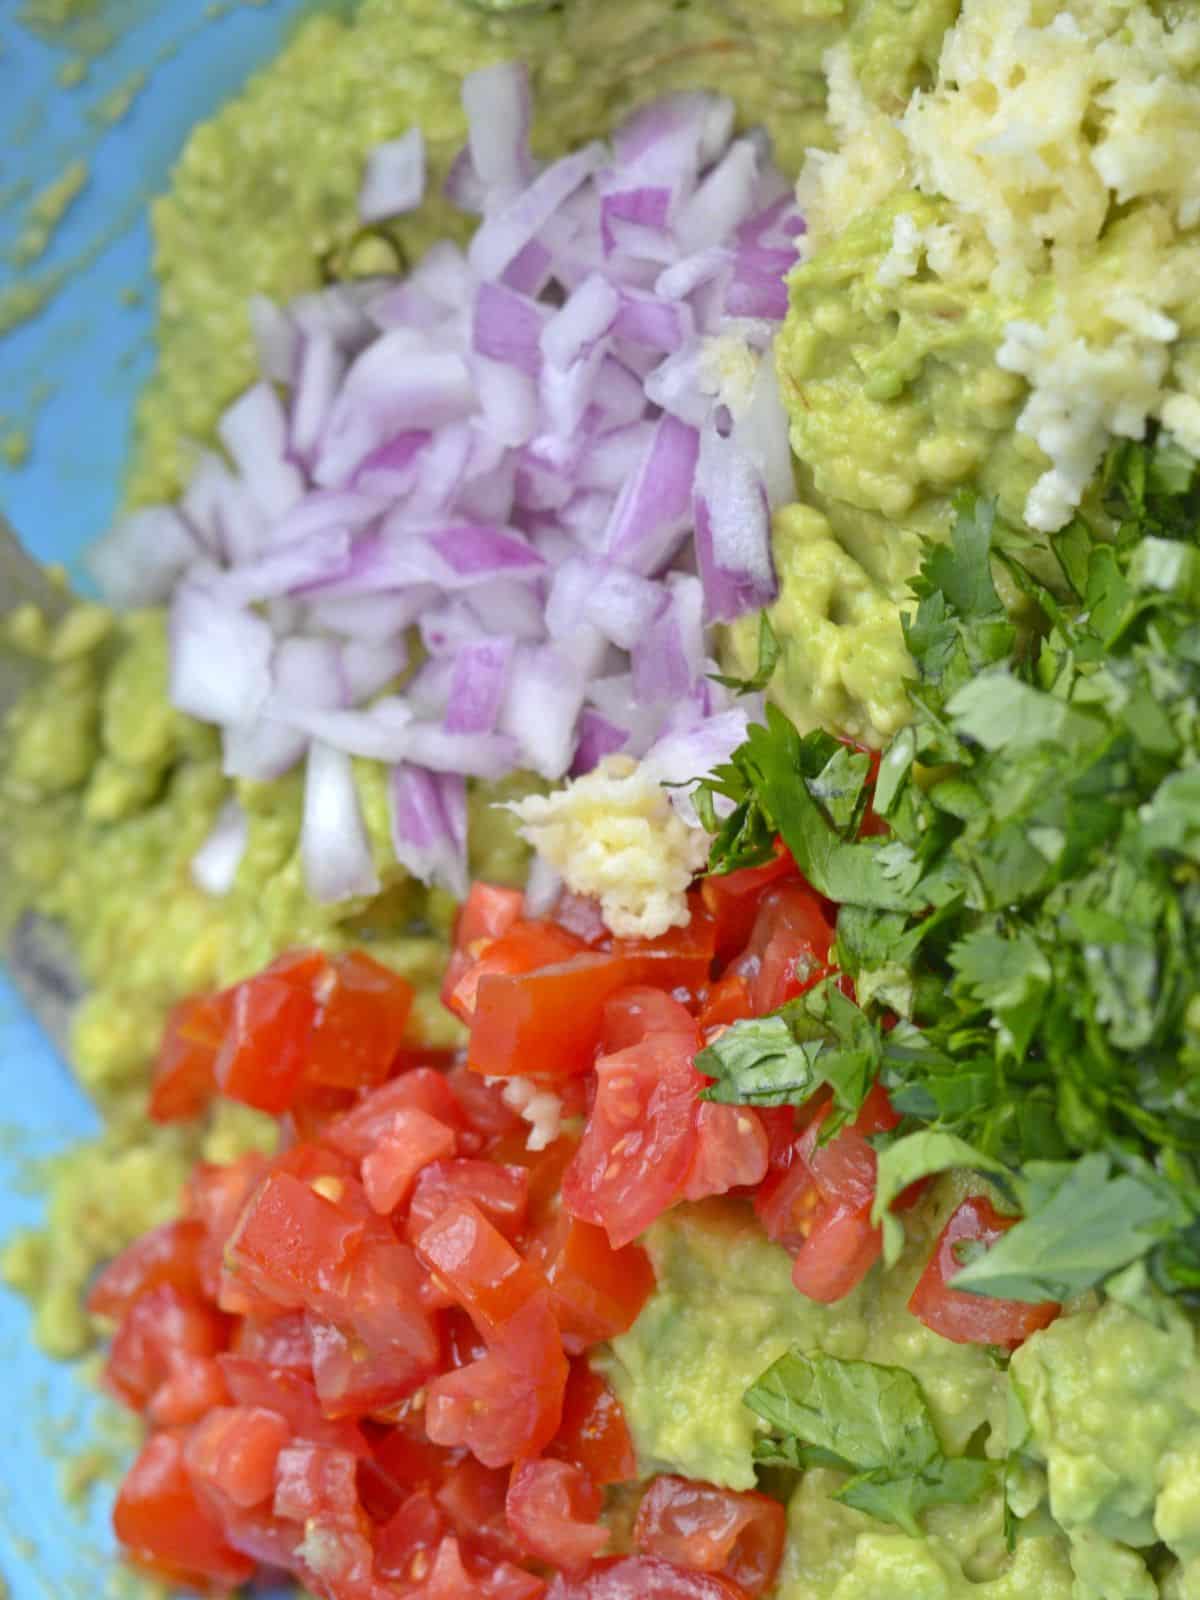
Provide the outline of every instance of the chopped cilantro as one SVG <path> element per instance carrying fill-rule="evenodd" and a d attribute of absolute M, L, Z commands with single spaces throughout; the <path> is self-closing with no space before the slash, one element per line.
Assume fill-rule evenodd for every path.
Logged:
<path fill-rule="evenodd" d="M 826 983 L 773 1018 L 734 1025 L 701 1058 L 716 1100 L 778 1105 L 831 1085 L 843 1120 L 879 1079 L 906 1123 L 882 1162 L 888 1184 L 951 1164 L 985 1170 L 1019 1203 L 1024 1219 L 955 1281 L 972 1292 L 1024 1299 L 1060 1298 L 1097 1285 L 1138 1260 L 1165 1291 L 1200 1296 L 1200 471 L 1175 444 L 1121 442 L 1106 457 L 1098 487 L 1109 521 L 1100 529 L 1079 518 L 1050 542 L 1060 575 L 1048 584 L 1046 558 L 1031 566 L 1028 541 L 1002 525 L 987 502 L 962 498 L 949 542 L 928 548 L 905 631 L 914 666 L 911 722 L 882 754 L 873 796 L 861 760 L 822 732 L 801 735 L 775 707 L 699 794 L 702 810 L 721 794 L 734 809 L 714 830 L 711 865 L 718 872 L 767 860 L 779 834 L 812 885 L 839 905 L 837 959 L 856 985 L 857 1006 Z M 1001 566 L 1026 603 L 1019 629 L 1004 610 L 994 577 Z M 891 836 L 861 840 L 857 831 L 868 797 Z"/>

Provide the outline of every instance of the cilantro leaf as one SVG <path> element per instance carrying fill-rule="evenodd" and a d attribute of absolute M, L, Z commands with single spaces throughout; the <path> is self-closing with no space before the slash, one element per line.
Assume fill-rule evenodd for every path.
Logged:
<path fill-rule="evenodd" d="M 783 1437 L 758 1440 L 755 1459 L 802 1468 L 819 1465 L 835 1467 L 851 1475 L 834 1497 L 914 1536 L 920 1535 L 919 1515 L 932 1504 L 974 1502 L 999 1480 L 998 1462 L 945 1457 L 918 1380 L 906 1369 L 792 1349 L 775 1362 L 748 1390 L 744 1402 Z"/>
<path fill-rule="evenodd" d="M 716 1082 L 704 1092 L 703 1098 L 724 1103 L 769 1106 L 801 1103 L 810 1097 L 821 1081 L 805 1046 L 798 1041 L 784 1014 L 776 1013 L 765 1017 L 741 1020 L 733 1024 L 694 1058 L 697 1069 Z"/>
<path fill-rule="evenodd" d="M 912 1184 L 923 1178 L 956 1169 L 968 1169 L 1007 1180 L 1008 1172 L 1004 1165 L 953 1134 L 939 1128 L 929 1128 L 900 1137 L 878 1153 L 876 1190 L 870 1220 L 883 1228 L 885 1265 L 892 1266 L 899 1259 L 904 1243 L 903 1223 L 890 1209 L 897 1197 Z"/>
<path fill-rule="evenodd" d="M 758 641 L 758 658 L 755 672 L 748 678 L 718 674 L 709 674 L 713 680 L 741 695 L 762 692 L 769 684 L 782 653 L 782 649 L 767 612 L 764 608 L 760 614 Z"/>
<path fill-rule="evenodd" d="M 1167 1188 L 1129 1173 L 1114 1173 L 1109 1156 L 1096 1151 L 1070 1163 L 1029 1163 L 1016 1186 L 1025 1218 L 984 1254 L 953 1277 L 954 1289 L 1022 1301 L 1065 1300 L 1097 1285 L 1141 1257 L 1189 1217 Z"/>

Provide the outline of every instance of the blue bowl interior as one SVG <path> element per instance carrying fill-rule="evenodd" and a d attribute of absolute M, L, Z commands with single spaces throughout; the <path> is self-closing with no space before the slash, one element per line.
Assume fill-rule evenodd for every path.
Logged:
<path fill-rule="evenodd" d="M 42 260 L 24 273 L 24 281 L 61 277 L 62 285 L 39 316 L 0 339 L 0 438 L 19 428 L 30 436 L 30 457 L 20 469 L 0 469 L 0 507 L 39 558 L 65 562 L 77 580 L 80 549 L 108 524 L 116 506 L 136 393 L 151 369 L 154 302 L 145 201 L 162 187 L 190 127 L 210 114 L 278 49 L 310 0 L 256 0 L 204 6 L 202 1 L 102 0 L 98 21 L 116 31 L 116 42 L 90 64 L 83 83 L 63 88 L 58 75 L 74 51 L 36 38 L 18 24 L 23 0 L 0 0 L 0 295 L 22 280 L 8 259 L 24 225 L 27 200 L 81 156 L 90 174 Z M 44 1359 L 29 1342 L 29 1312 L 19 1299 L 0 1289 L 0 1357 L 6 1377 L 0 1456 L 0 1574 L 14 1600 L 103 1593 L 114 1546 L 108 1526 L 111 1493 L 99 1488 L 82 1511 L 66 1507 L 59 1488 L 63 1456 L 86 1433 L 95 1405 L 77 1372 Z M 31 1163 L 95 1129 L 93 1111 L 0 974 L 0 1075 L 6 1106 L 0 1114 L 0 1237 L 39 1218 L 40 1202 L 29 1181 Z M 97 110 L 143 71 L 147 78 L 124 117 L 107 126 Z"/>

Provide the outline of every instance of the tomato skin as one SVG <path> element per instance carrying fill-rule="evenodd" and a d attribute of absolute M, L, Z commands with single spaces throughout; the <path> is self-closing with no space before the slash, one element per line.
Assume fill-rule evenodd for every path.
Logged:
<path fill-rule="evenodd" d="M 776 839 L 774 859 L 759 866 L 743 868 L 724 874 L 710 874 L 701 880 L 700 893 L 704 905 L 716 924 L 716 954 L 718 962 L 724 963 L 744 948 L 751 935 L 761 899 L 768 888 L 781 881 L 798 875 L 798 870 L 785 846 Z"/>
<path fill-rule="evenodd" d="M 683 1198 L 693 1201 L 760 1184 L 768 1169 L 769 1147 L 767 1132 L 755 1108 L 700 1101 L 696 1110 L 697 1150 L 683 1188 Z"/>
<path fill-rule="evenodd" d="M 773 1586 L 782 1558 L 787 1532 L 786 1511 L 781 1503 L 757 1492 L 735 1492 L 680 1477 L 666 1475 L 655 1478 L 641 1501 L 632 1537 L 636 1549 L 699 1571 L 719 1573 L 735 1581 L 751 1598 L 763 1595 Z"/>
<path fill-rule="evenodd" d="M 449 1204 L 416 1241 L 417 1255 L 426 1269 L 438 1276 L 489 1343 L 495 1340 L 514 1316 L 533 1296 L 546 1293 L 543 1275 L 523 1259 L 470 1201 L 457 1201 Z"/>
<path fill-rule="evenodd" d="M 620 1402 L 604 1379 L 592 1369 L 584 1357 L 576 1357 L 571 1362 L 564 1397 L 561 1427 L 546 1453 L 581 1466 L 600 1487 L 635 1480 L 638 1471 L 636 1454 Z"/>
<path fill-rule="evenodd" d="M 224 1354 L 217 1358 L 230 1394 L 237 1405 L 249 1408 L 261 1408 L 280 1414 L 287 1423 L 290 1435 L 365 1459 L 371 1454 L 361 1427 L 349 1419 L 332 1419 L 327 1417 L 318 1399 L 313 1383 L 299 1374 L 280 1368 L 271 1368 L 242 1356 Z"/>
<path fill-rule="evenodd" d="M 745 1590 L 721 1574 L 696 1572 L 649 1554 L 601 1559 L 593 1563 L 586 1573 L 575 1577 L 557 1577 L 551 1584 L 546 1600 L 747 1600 Z"/>
<path fill-rule="evenodd" d="M 966 1242 L 990 1247 L 1019 1220 L 1001 1215 L 984 1195 L 965 1198 L 947 1221 L 935 1245 L 934 1250 L 908 1302 L 909 1310 L 933 1331 L 954 1342 L 988 1344 L 1014 1349 L 1033 1333 L 1049 1325 L 1062 1311 L 1057 1302 L 1028 1303 L 980 1296 L 953 1289 L 952 1278 L 962 1268 L 955 1249 Z"/>
<path fill-rule="evenodd" d="M 100 1270 L 89 1289 L 86 1304 L 91 1315 L 113 1318 L 122 1316 L 138 1296 L 147 1290 L 169 1283 L 187 1295 L 200 1296 L 205 1292 L 200 1263 L 205 1234 L 204 1226 L 195 1219 L 181 1219 L 161 1225 L 142 1235 Z"/>
<path fill-rule="evenodd" d="M 513 1467 L 506 1503 L 508 1523 L 524 1548 L 536 1558 L 569 1571 L 581 1567 L 600 1554 L 609 1541 L 609 1531 L 597 1523 L 603 1500 L 601 1492 L 582 1468 L 556 1459 L 519 1460 Z"/>
<path fill-rule="evenodd" d="M 768 890 L 760 902 L 751 935 L 744 952 L 730 965 L 729 972 L 743 977 L 748 983 L 753 1016 L 765 1015 L 813 986 L 829 969 L 829 958 L 835 930 L 827 918 L 821 898 L 805 882 L 785 883 Z"/>
<path fill-rule="evenodd" d="M 615 1250 L 629 1244 L 679 1197 L 695 1156 L 697 1140 L 695 1113 L 696 1095 L 702 1081 L 691 1063 L 696 1043 L 681 1034 L 652 1034 L 629 1048 L 598 1060 L 596 1098 L 579 1150 L 563 1176 L 562 1202 L 573 1215 L 604 1228 Z"/>
<path fill-rule="evenodd" d="M 114 1533 L 130 1558 L 143 1569 L 174 1582 L 205 1588 L 211 1586 L 227 1591 L 250 1579 L 256 1563 L 229 1545 L 216 1515 L 199 1498 L 185 1465 L 183 1440 L 174 1434 L 160 1431 L 149 1438 L 121 1484 L 113 1514 Z"/>
<path fill-rule="evenodd" d="M 699 1024 L 706 1037 L 709 1029 L 720 1029 L 754 1015 L 750 981 L 738 972 L 727 972 L 709 988 L 699 1015 Z"/>
<path fill-rule="evenodd" d="M 697 1024 L 689 1011 L 676 998 L 660 989 L 641 985 L 615 994 L 605 1005 L 603 1017 L 602 1050 L 605 1055 L 633 1047 L 651 1034 L 677 1033 L 697 1045 Z"/>
<path fill-rule="evenodd" d="M 527 1168 L 470 1158 L 433 1161 L 418 1176 L 409 1209 L 405 1230 L 406 1237 L 413 1243 L 453 1201 L 470 1200 L 506 1238 L 513 1238 L 522 1228 L 527 1212 L 530 1180 Z"/>
<path fill-rule="evenodd" d="M 317 1007 L 302 1074 L 306 1085 L 355 1089 L 384 1082 L 401 1046 L 415 994 L 408 982 L 360 950 L 329 957 L 313 982 Z"/>
<path fill-rule="evenodd" d="M 280 1114 L 289 1109 L 304 1077 L 309 1046 L 318 1010 L 312 987 L 324 968 L 324 957 L 313 951 L 281 957 L 263 972 L 237 985 L 232 992 L 232 1010 L 214 1069 L 216 1085 L 223 1095 L 269 1113 Z"/>
<path fill-rule="evenodd" d="M 451 990 L 443 995 L 447 1007 L 463 1021 L 470 1023 L 477 1012 L 480 983 L 487 977 L 516 977 L 543 968 L 567 962 L 588 948 L 584 943 L 558 924 L 548 921 L 531 920 L 515 922 L 499 937 L 486 942 Z"/>
<path fill-rule="evenodd" d="M 336 1323 L 310 1315 L 308 1321 L 312 1353 L 313 1382 L 323 1410 L 328 1417 L 361 1417 L 386 1413 L 418 1390 L 439 1368 L 439 1351 L 435 1344 L 429 1351 L 414 1352 L 401 1345 L 385 1343 L 373 1348 L 343 1331 Z"/>
<path fill-rule="evenodd" d="M 231 1353 L 268 1366 L 292 1371 L 310 1380 L 312 1376 L 312 1350 L 306 1315 L 302 1310 L 292 1310 L 267 1318 L 241 1318 L 234 1331 L 230 1346 Z"/>
<path fill-rule="evenodd" d="M 606 1003 L 623 990 L 648 985 L 661 989 L 698 992 L 707 982 L 715 940 L 711 919 L 698 910 L 687 928 L 674 930 L 656 941 L 616 941 L 611 952 L 590 951 L 563 962 L 517 975 L 486 974 L 479 981 L 468 1058 L 471 1069 L 489 1076 L 525 1075 L 554 1082 L 590 1070 L 603 1037 Z"/>
<path fill-rule="evenodd" d="M 185 1445 L 185 1462 L 193 1480 L 245 1510 L 264 1503 L 273 1495 L 277 1457 L 291 1436 L 285 1419 L 276 1412 L 256 1407 L 220 1407 L 209 1412 L 190 1433 Z"/>
<path fill-rule="evenodd" d="M 410 1494 L 376 1533 L 374 1570 L 377 1577 L 393 1581 L 417 1583 L 427 1576 L 432 1564 L 429 1552 L 437 1548 L 448 1529 L 446 1519 L 429 1490 L 421 1489 Z"/>
<path fill-rule="evenodd" d="M 580 1353 L 591 1345 L 614 1337 L 630 1328 L 656 1285 L 649 1257 L 635 1243 L 614 1250 L 605 1231 L 561 1209 L 543 1229 L 531 1248 L 531 1257 L 545 1273 L 567 1352 Z"/>
<path fill-rule="evenodd" d="M 228 992 L 192 997 L 179 1002 L 170 1012 L 155 1063 L 148 1112 L 153 1120 L 164 1123 L 198 1117 L 216 1092 L 215 1067 L 232 1011 L 232 998 Z"/>
<path fill-rule="evenodd" d="M 224 1397 L 224 1386 L 215 1367 L 196 1367 L 196 1362 L 207 1363 L 227 1346 L 229 1321 L 206 1302 L 166 1282 L 143 1292 L 129 1305 L 113 1338 L 104 1372 L 104 1386 L 131 1409 L 145 1411 L 162 1422 L 185 1423 L 203 1410 L 205 1401 L 218 1404 Z"/>
<path fill-rule="evenodd" d="M 457 1148 L 457 1138 L 453 1129 L 417 1107 L 395 1111 L 390 1127 L 362 1162 L 361 1169 L 364 1188 L 369 1202 L 376 1214 L 388 1215 L 409 1198 L 420 1173 L 430 1164 L 452 1156 Z"/>
<path fill-rule="evenodd" d="M 427 1066 L 418 1066 L 392 1079 L 367 1094 L 322 1130 L 321 1143 L 334 1149 L 353 1162 L 362 1162 L 392 1126 L 396 1113 L 408 1110 L 420 1110 L 461 1135 L 467 1129 L 467 1118 L 459 1099 L 444 1073 Z"/>
<path fill-rule="evenodd" d="M 524 892 L 516 889 L 476 882 L 472 884 L 455 920 L 452 952 L 442 983 L 440 998 L 447 1007 L 458 983 L 483 952 L 487 945 L 507 932 L 523 915 Z"/>

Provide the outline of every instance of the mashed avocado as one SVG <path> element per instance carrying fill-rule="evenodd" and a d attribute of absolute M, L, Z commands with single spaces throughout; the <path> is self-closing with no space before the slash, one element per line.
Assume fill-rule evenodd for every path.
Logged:
<path fill-rule="evenodd" d="M 791 311 L 775 348 L 804 512 L 782 512 L 775 531 L 782 592 L 772 617 L 786 650 L 775 693 L 802 728 L 820 724 L 880 744 L 905 720 L 901 626 L 921 537 L 945 534 L 958 490 L 993 496 L 1011 524 L 1051 534 L 1074 514 L 1111 436 L 1138 437 L 1156 419 L 1194 453 L 1200 449 L 1200 318 L 1193 288 L 1200 270 L 1200 208 L 1186 154 L 1200 118 L 1200 22 L 1190 8 L 1135 0 L 1078 0 L 1051 5 L 1029 0 L 967 0 L 943 44 L 935 83 L 898 109 L 841 44 L 826 58 L 837 153 L 811 152 L 798 188 L 809 222 L 809 257 L 791 274 Z M 756 623 L 733 627 L 729 647 L 736 671 L 753 666 Z"/>

